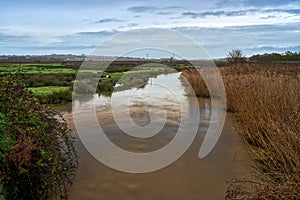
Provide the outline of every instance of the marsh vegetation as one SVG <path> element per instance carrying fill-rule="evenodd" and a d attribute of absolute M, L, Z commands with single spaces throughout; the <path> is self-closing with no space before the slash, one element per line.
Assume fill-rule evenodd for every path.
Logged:
<path fill-rule="evenodd" d="M 296 64 L 277 64 L 271 63 L 263 64 L 243 63 L 221 68 L 220 70 L 225 86 L 227 98 L 227 107 L 228 111 L 234 114 L 236 121 L 236 127 L 240 134 L 244 137 L 250 148 L 250 154 L 254 161 L 254 168 L 259 172 L 250 177 L 238 178 L 233 181 L 227 192 L 227 199 L 297 199 L 300 195 L 300 139 L 299 135 L 300 129 L 300 119 L 299 115 L 300 111 L 300 67 Z M 183 76 L 189 81 L 199 96 L 209 96 L 208 90 L 200 74 L 193 70 L 188 70 L 183 72 Z"/>

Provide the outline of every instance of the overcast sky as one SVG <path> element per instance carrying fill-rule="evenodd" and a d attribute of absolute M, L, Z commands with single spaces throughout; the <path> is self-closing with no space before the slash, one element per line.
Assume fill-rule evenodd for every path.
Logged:
<path fill-rule="evenodd" d="M 214 58 L 225 57 L 229 50 L 235 48 L 241 48 L 248 56 L 259 53 L 270 52 L 300 51 L 300 0 L 294 0 L 189 0 L 185 1 L 181 0 L 54 0 L 12 0 L 8 1 L 2 0 L 0 4 L 0 54 L 49 54 L 53 53 L 62 54 L 68 53 L 79 54 L 88 54 L 104 40 L 117 34 L 129 30 L 143 28 L 165 28 L 177 31 L 185 34 L 193 39 L 206 49 L 210 56 Z"/>

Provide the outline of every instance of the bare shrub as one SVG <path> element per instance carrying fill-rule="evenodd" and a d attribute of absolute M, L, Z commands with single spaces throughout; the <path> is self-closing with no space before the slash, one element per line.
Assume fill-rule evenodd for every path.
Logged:
<path fill-rule="evenodd" d="M 246 58 L 244 52 L 240 49 L 234 49 L 230 51 L 227 56 L 228 56 L 227 58 L 228 62 L 233 63 L 240 63 L 246 61 Z"/>

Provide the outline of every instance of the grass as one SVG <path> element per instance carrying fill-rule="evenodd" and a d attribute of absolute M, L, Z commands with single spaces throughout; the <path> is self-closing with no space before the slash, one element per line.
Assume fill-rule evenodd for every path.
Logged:
<path fill-rule="evenodd" d="M 52 86 L 48 86 L 46 87 L 40 87 L 28 88 L 28 90 L 29 90 L 35 95 L 47 95 L 51 94 L 55 92 L 67 91 L 71 89 L 68 87 Z"/>
<path fill-rule="evenodd" d="M 33 74 L 40 73 L 44 74 L 57 73 L 75 73 L 76 71 L 75 69 L 67 68 L 62 65 L 62 64 L 57 63 L 55 64 L 1 64 L 0 67 L 0 74 L 12 74 L 16 73 L 27 74 Z"/>
<path fill-rule="evenodd" d="M 28 90 L 30 90 L 38 101 L 43 104 L 61 104 L 69 102 L 72 100 L 72 92 L 70 87 L 50 86 L 46 86 L 48 87 L 42 87 L 28 88 Z"/>
<path fill-rule="evenodd" d="M 240 177 L 232 181 L 227 193 L 227 199 L 298 199 L 300 195 L 300 138 L 299 134 L 300 130 L 300 119 L 299 115 L 300 111 L 300 70 L 299 66 L 274 64 L 245 64 L 221 68 L 220 72 L 222 76 L 226 90 L 228 111 L 233 112 L 237 123 L 237 128 L 250 146 L 250 154 L 255 162 L 254 168 L 258 173 L 250 177 Z M 201 76 L 193 70 L 188 70 L 183 72 L 183 76 L 190 82 L 197 95 L 204 96 L 209 96 L 206 86 Z"/>

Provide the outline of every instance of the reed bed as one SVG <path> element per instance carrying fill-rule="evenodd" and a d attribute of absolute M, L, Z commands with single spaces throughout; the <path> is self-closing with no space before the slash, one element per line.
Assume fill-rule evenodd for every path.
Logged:
<path fill-rule="evenodd" d="M 300 127 L 300 67 L 296 65 L 278 64 L 268 63 L 270 64 L 244 63 L 221 68 L 220 72 L 225 86 L 227 99 L 227 111 L 232 112 L 235 117 L 238 132 L 244 137 L 246 142 L 250 144 L 249 153 L 255 162 L 254 168 L 256 172 L 254 176 L 240 177 L 233 180 L 228 188 L 226 198 L 229 199 L 300 199 L 300 137 L 299 133 Z M 203 79 L 195 69 L 184 70 L 182 74 L 191 85 L 197 95 L 205 97 L 210 96 Z"/>

